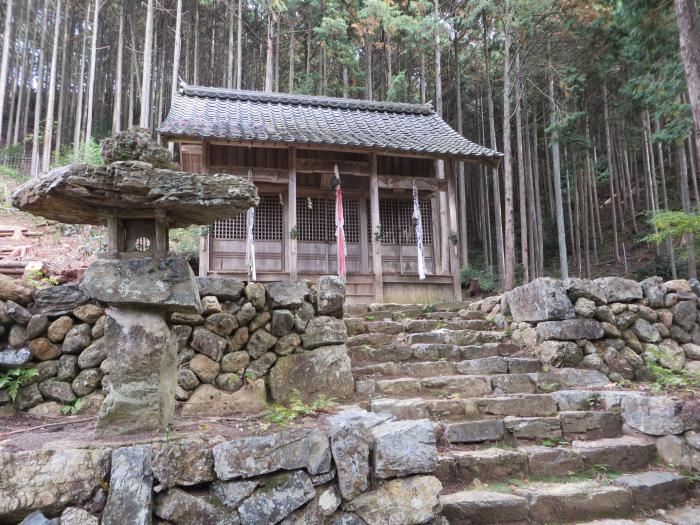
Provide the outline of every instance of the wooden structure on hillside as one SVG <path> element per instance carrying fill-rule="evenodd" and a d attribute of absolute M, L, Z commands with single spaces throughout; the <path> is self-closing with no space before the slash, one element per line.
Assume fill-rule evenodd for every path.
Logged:
<path fill-rule="evenodd" d="M 461 298 L 457 241 L 458 222 L 452 161 L 475 161 L 497 166 L 502 155 L 466 140 L 449 126 L 429 106 L 186 86 L 182 86 L 172 103 L 169 114 L 158 130 L 162 140 L 179 143 L 182 170 L 204 173 L 227 173 L 252 177 L 260 196 L 254 231 L 258 281 L 268 281 L 301 278 L 316 279 L 319 275 L 336 273 L 335 200 L 331 182 L 336 166 L 342 181 L 345 224 L 348 302 L 421 302 Z M 245 213 L 234 218 L 215 223 L 201 246 L 200 273 L 245 277 L 246 231 Z M 426 279 L 418 280 L 412 190 L 415 180 L 423 224 Z"/>

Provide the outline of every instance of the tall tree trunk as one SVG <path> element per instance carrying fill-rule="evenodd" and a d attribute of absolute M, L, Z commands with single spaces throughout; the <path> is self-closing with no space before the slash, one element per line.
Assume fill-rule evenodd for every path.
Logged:
<path fill-rule="evenodd" d="M 57 112 L 57 120 L 56 139 L 54 149 L 56 159 L 60 154 L 61 149 L 64 119 L 64 109 L 66 92 L 68 81 L 68 77 L 66 70 L 67 57 L 70 53 L 72 49 L 72 40 L 68 39 L 69 30 L 72 30 L 72 10 L 69 5 L 66 11 L 62 43 L 62 53 L 60 71 L 60 79 L 59 96 Z"/>
<path fill-rule="evenodd" d="M 92 34 L 89 79 L 88 86 L 88 97 L 86 119 L 85 141 L 89 141 L 92 136 L 92 123 L 94 100 L 94 92 L 96 69 L 97 40 L 99 17 L 99 10 L 100 0 L 95 0 L 94 17 L 92 29 Z"/>
<path fill-rule="evenodd" d="M 78 92 L 75 110 L 74 129 L 74 154 L 79 151 L 81 140 L 83 96 L 84 92 L 84 76 L 86 57 L 87 40 L 88 36 L 87 27 L 87 21 L 90 17 L 92 5 L 88 3 L 87 14 L 85 21 L 82 25 L 84 32 L 81 53 L 80 65 L 79 67 L 77 88 Z"/>
<path fill-rule="evenodd" d="M 438 196 L 440 212 L 440 230 L 442 234 L 440 246 L 441 252 L 441 274 L 446 276 L 449 272 L 450 246 L 445 240 L 446 236 L 450 234 L 450 228 L 447 210 L 447 196 L 445 191 L 440 191 Z M 434 66 L 435 88 L 435 112 L 442 118 L 443 104 L 441 74 L 441 45 L 439 31 L 434 31 Z M 441 179 L 445 178 L 444 167 L 444 162 L 441 160 L 436 160 L 435 166 L 437 177 Z M 433 0 L 434 12 L 437 20 L 439 18 L 439 0 Z"/>
<path fill-rule="evenodd" d="M 296 39 L 295 26 L 296 12 L 292 12 L 290 23 L 290 38 L 289 47 L 288 70 L 288 93 L 293 93 L 294 91 L 295 72 L 296 54 Z"/>
<path fill-rule="evenodd" d="M 561 167 L 560 162 L 559 139 L 557 128 L 558 124 L 557 111 L 554 98 L 555 94 L 554 87 L 554 78 L 551 68 L 551 51 L 548 44 L 548 53 L 550 62 L 549 85 L 550 126 L 552 133 L 550 141 L 553 173 L 554 196 L 558 238 L 560 269 L 560 276 L 563 280 L 568 278 L 568 262 L 567 249 L 565 235 L 565 229 L 561 185 Z"/>
<path fill-rule="evenodd" d="M 124 8 L 122 3 L 119 7 L 119 25 L 117 51 L 115 79 L 115 90 L 113 104 L 112 129 L 112 133 L 115 134 L 121 131 L 122 99 L 123 69 L 123 50 L 124 28 Z"/>
<path fill-rule="evenodd" d="M 679 191 L 684 212 L 690 213 L 691 209 L 690 198 L 690 191 L 688 181 L 687 161 L 684 142 L 680 142 L 676 147 L 676 167 L 678 175 Z M 688 270 L 687 279 L 697 278 L 696 263 L 694 245 L 694 236 L 692 232 L 685 235 L 687 246 Z"/>
<path fill-rule="evenodd" d="M 665 169 L 663 147 L 659 140 L 656 144 L 657 148 L 657 156 L 659 160 L 659 167 L 661 179 L 662 193 L 663 203 L 664 209 L 668 210 L 669 208 Z M 667 247 L 669 258 L 669 262 L 671 269 L 672 278 L 677 279 L 677 270 L 675 258 L 675 252 L 673 243 L 673 239 L 669 237 L 667 240 Z M 659 118 L 655 118 L 655 131 L 657 134 L 660 130 Z"/>
<path fill-rule="evenodd" d="M 505 269 L 503 239 L 503 231 L 500 186 L 500 174 L 498 169 L 492 169 L 494 211 L 495 221 L 497 262 L 499 280 L 502 284 L 505 279 Z M 490 53 L 488 48 L 487 33 L 486 15 L 483 13 L 483 32 L 482 36 L 483 42 L 483 48 L 485 57 L 488 113 L 490 134 L 491 148 L 497 151 L 498 149 L 496 136 L 493 92 L 490 69 Z"/>
<path fill-rule="evenodd" d="M 427 76 L 425 60 L 425 56 L 423 50 L 420 53 L 420 100 L 421 104 L 425 104 L 427 100 L 427 81 L 426 76 Z"/>
<path fill-rule="evenodd" d="M 2 57 L 0 60 L 0 131 L 2 128 L 7 85 L 9 54 L 11 43 L 11 37 L 13 9 L 13 0 L 6 0 L 6 10 L 2 51 Z"/>
<path fill-rule="evenodd" d="M 40 128 L 43 88 L 45 77 L 44 65 L 45 59 L 45 51 L 44 53 L 46 31 L 42 30 L 41 32 L 39 52 L 39 64 L 37 72 L 37 84 L 34 111 L 34 123 L 32 133 L 32 148 L 31 171 L 32 176 L 37 176 L 40 168 L 39 136 Z M 45 0 L 43 10 L 43 25 L 48 27 L 48 14 L 49 0 Z"/>
<path fill-rule="evenodd" d="M 26 6 L 26 13 L 25 11 L 23 38 L 27 45 L 23 46 L 21 62 L 21 78 L 19 81 L 19 89 L 13 133 L 11 141 L 8 138 L 8 144 L 16 144 L 19 139 L 19 132 L 22 113 L 24 95 L 27 90 L 27 80 L 29 68 L 27 64 L 27 55 L 29 46 L 30 24 L 30 17 L 32 10 L 33 0 L 28 0 Z"/>
<path fill-rule="evenodd" d="M 266 53 L 265 78 L 264 92 L 272 92 L 273 88 L 273 63 L 274 41 L 273 30 L 274 32 L 275 15 L 271 6 L 268 7 L 267 24 Z"/>
<path fill-rule="evenodd" d="M 468 228 L 467 213 L 466 192 L 465 169 L 464 162 L 460 161 L 457 164 L 457 177 L 459 198 L 460 244 L 462 265 L 469 266 L 468 241 Z M 456 66 L 455 70 L 456 110 L 456 127 L 459 134 L 463 135 L 462 87 L 461 80 L 461 71 L 459 59 L 459 55 L 458 38 L 454 38 L 454 45 L 455 58 Z"/>
<path fill-rule="evenodd" d="M 242 57 L 243 17 L 243 0 L 238 0 L 238 7 L 237 30 L 236 64 L 236 89 L 241 89 L 242 83 Z"/>
<path fill-rule="evenodd" d="M 46 114 L 46 120 L 44 136 L 44 143 L 42 163 L 42 169 L 44 172 L 48 171 L 51 163 L 51 151 L 53 131 L 54 108 L 56 87 L 56 79 L 58 63 L 58 47 L 60 27 L 61 11 L 62 0 L 57 0 L 56 4 L 52 56 L 51 60 L 47 107 Z"/>
<path fill-rule="evenodd" d="M 177 0 L 176 21 L 174 40 L 173 60 L 171 84 L 171 101 L 173 100 L 178 90 L 179 78 L 179 70 L 181 50 L 182 3 L 182 0 Z M 233 87 L 233 80 L 232 82 L 233 70 L 232 65 L 229 61 L 229 88 Z M 230 36 L 229 45 L 231 46 L 229 50 L 229 59 L 232 60 L 232 39 Z M 228 7 L 232 12 L 232 5 Z M 232 24 L 229 31 L 233 31 Z M 232 16 L 230 21 L 232 22 Z"/>
<path fill-rule="evenodd" d="M 613 152 L 609 121 L 607 81 L 603 83 L 603 91 L 604 119 L 607 153 L 607 162 L 608 174 L 610 185 L 610 192 L 612 217 L 613 221 L 613 241 L 616 261 L 620 261 L 620 255 L 618 241 L 618 230 L 615 192 L 613 162 Z"/>
<path fill-rule="evenodd" d="M 518 50 L 515 59 L 515 77 L 516 117 L 516 132 L 518 175 L 519 203 L 520 232 L 521 250 L 521 260 L 523 267 L 523 283 L 530 282 L 529 252 L 528 241 L 528 217 L 526 197 L 527 175 L 526 171 L 524 145 L 522 115 L 522 90 L 520 74 L 520 54 Z"/>
<path fill-rule="evenodd" d="M 226 84 L 227 88 L 232 89 L 234 86 L 234 9 L 233 0 L 230 0 L 227 6 L 228 18 L 228 36 L 227 59 L 227 67 Z M 178 0 L 179 11 L 181 14 L 181 0 Z"/>
<path fill-rule="evenodd" d="M 141 94 L 140 117 L 139 126 L 143 128 L 150 129 L 151 95 L 151 78 L 152 66 L 153 44 L 154 6 L 154 0 L 148 0 L 146 19 L 146 23 L 143 53 L 143 68 L 141 90 Z"/>
<path fill-rule="evenodd" d="M 367 34 L 365 38 L 365 99 L 370 101 L 373 100 L 373 90 L 372 67 L 372 55 L 373 49 L 371 35 Z"/>
<path fill-rule="evenodd" d="M 193 85 L 199 85 L 199 62 L 200 58 L 199 53 L 199 3 L 197 0 L 195 3 L 195 14 L 194 37 L 194 46 L 193 69 Z M 239 4 L 243 0 L 239 0 Z"/>
<path fill-rule="evenodd" d="M 695 0 L 674 0 L 676 10 L 680 44 L 687 81 L 688 91 L 694 124 L 694 135 L 696 148 L 700 153 L 700 23 L 698 17 L 697 5 Z"/>
<path fill-rule="evenodd" d="M 505 277 L 503 285 L 505 290 L 511 290 L 514 286 L 515 243 L 514 236 L 513 180 L 512 164 L 510 92 L 510 82 L 511 62 L 510 51 L 511 39 L 509 13 L 509 0 L 503 0 L 504 10 L 504 62 L 503 85 L 503 146 L 504 156 L 503 160 L 504 176 L 505 249 L 504 253 L 505 263 Z"/>

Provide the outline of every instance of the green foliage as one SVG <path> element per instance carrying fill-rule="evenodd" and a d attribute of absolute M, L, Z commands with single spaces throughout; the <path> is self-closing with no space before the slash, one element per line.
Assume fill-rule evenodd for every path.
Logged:
<path fill-rule="evenodd" d="M 601 397 L 599 393 L 594 392 L 587 397 L 586 401 L 588 405 L 589 409 L 596 409 L 600 407 L 601 403 Z"/>
<path fill-rule="evenodd" d="M 686 370 L 682 370 L 675 372 L 662 366 L 656 362 L 655 355 L 645 358 L 645 366 L 650 370 L 652 377 L 650 385 L 651 390 L 655 393 L 700 388 L 700 374 L 687 372 Z"/>
<path fill-rule="evenodd" d="M 460 279 L 463 288 L 469 285 L 470 280 L 475 279 L 479 281 L 481 290 L 484 292 L 495 292 L 499 287 L 497 276 L 487 270 L 480 269 L 475 267 L 465 266 L 460 271 Z"/>
<path fill-rule="evenodd" d="M 105 165 L 101 155 L 100 146 L 96 140 L 91 137 L 88 141 L 81 143 L 77 151 L 74 151 L 72 147 L 63 148 L 61 152 L 55 160 L 53 166 L 58 167 L 68 165 L 74 163 L 81 163 L 93 165 Z"/>
<path fill-rule="evenodd" d="M 689 233 L 695 234 L 700 232 L 700 213 L 696 212 L 687 212 L 676 210 L 661 210 L 650 215 L 649 223 L 659 231 L 647 236 L 643 239 L 648 242 L 659 242 L 664 241 L 669 238 L 677 239 Z"/>
<path fill-rule="evenodd" d="M 77 398 L 73 401 L 65 404 L 60 410 L 61 413 L 65 415 L 74 415 L 79 413 L 82 408 L 84 404 L 84 398 Z"/>
<path fill-rule="evenodd" d="M 28 283 L 37 288 L 46 288 L 59 285 L 58 279 L 54 276 L 45 276 L 41 269 L 33 269 L 28 271 L 25 279 Z"/>
<path fill-rule="evenodd" d="M 9 179 L 16 182 L 22 183 L 26 181 L 29 177 L 23 174 L 17 170 L 8 166 L 0 165 L 0 179 Z"/>
<path fill-rule="evenodd" d="M 23 384 L 27 380 L 37 376 L 39 371 L 35 368 L 13 368 L 4 373 L 0 373 L 0 390 L 6 390 L 11 400 L 15 400 L 19 389 Z"/>
<path fill-rule="evenodd" d="M 199 261 L 200 238 L 207 233 L 199 226 L 191 226 L 187 228 L 178 228 L 170 230 L 170 249 L 174 252 L 188 261 Z"/>
<path fill-rule="evenodd" d="M 265 419 L 270 422 L 278 424 L 284 424 L 289 423 L 301 416 L 314 416 L 319 412 L 328 409 L 336 404 L 334 398 L 329 398 L 322 394 L 318 395 L 310 404 L 304 403 L 298 390 L 295 389 L 290 396 L 289 406 L 275 404 L 270 406 L 265 413 Z"/>
<path fill-rule="evenodd" d="M 543 440 L 542 445 L 546 447 L 569 446 L 570 444 L 569 442 L 563 439 L 559 439 L 555 438 L 551 439 L 547 438 Z"/>

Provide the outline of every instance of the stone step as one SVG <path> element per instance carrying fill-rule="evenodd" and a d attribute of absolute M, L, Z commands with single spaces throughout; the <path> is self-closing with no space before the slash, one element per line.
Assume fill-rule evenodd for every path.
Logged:
<path fill-rule="evenodd" d="M 652 439 L 633 436 L 621 436 L 623 437 L 601 439 L 590 441 L 579 440 L 571 442 L 571 450 L 583 458 L 585 466 L 592 467 L 599 465 L 605 465 L 621 471 L 629 471 L 636 470 L 646 467 L 656 456 L 656 446 Z"/>
<path fill-rule="evenodd" d="M 508 337 L 506 333 L 501 331 L 486 330 L 459 329 L 455 330 L 442 328 L 432 331 L 408 334 L 406 340 L 408 344 L 424 343 L 433 344 L 445 344 L 468 345 L 483 343 L 504 341 Z"/>
<path fill-rule="evenodd" d="M 361 363 L 366 364 L 393 361 L 436 361 L 440 360 L 457 361 L 498 356 L 509 356 L 523 351 L 520 346 L 505 342 L 501 342 L 466 345 L 419 343 L 409 345 L 404 342 L 397 342 L 394 336 L 383 334 L 363 334 L 349 337 L 347 345 L 349 355 L 353 363 L 357 364 Z"/>
<path fill-rule="evenodd" d="M 459 361 L 420 361 L 398 362 L 390 361 L 354 367 L 353 374 L 356 378 L 370 376 L 374 378 L 408 376 L 416 378 L 440 375 L 449 375 L 458 374 L 465 375 L 520 374 L 538 372 L 542 366 L 538 359 L 494 356 L 482 358 Z"/>
<path fill-rule="evenodd" d="M 588 470 L 591 474 L 603 473 L 607 470 L 626 471 L 647 467 L 651 459 L 644 448 L 632 438 L 624 437 L 619 439 L 626 440 L 627 457 L 640 456 L 632 461 L 625 461 L 612 465 L 602 463 L 593 465 L 587 464 L 583 456 L 570 446 L 556 446 L 548 447 L 539 445 L 519 446 L 511 448 L 494 447 L 462 450 L 450 450 L 440 453 L 438 457 L 438 467 L 435 474 L 443 483 L 449 484 L 451 480 L 458 479 L 466 486 L 477 481 L 481 483 L 503 482 L 509 480 L 563 477 Z M 644 491 L 648 491 L 655 485 L 663 487 L 665 492 L 670 492 L 673 486 L 683 492 L 687 487 L 687 480 L 674 474 L 664 473 L 627 474 L 614 481 L 633 493 L 635 489 L 641 502 Z M 600 448 L 606 448 L 611 456 L 620 453 L 621 443 L 602 444 Z M 644 505 L 635 503 L 638 507 Z M 656 478 L 653 474 L 660 474 Z"/>

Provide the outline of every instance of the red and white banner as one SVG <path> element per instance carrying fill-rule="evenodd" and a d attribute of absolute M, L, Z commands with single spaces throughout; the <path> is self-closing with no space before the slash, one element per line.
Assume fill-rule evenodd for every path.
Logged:
<path fill-rule="evenodd" d="M 335 207 L 337 247 L 338 269 L 338 275 L 344 280 L 346 276 L 345 260 L 346 256 L 346 248 L 344 228 L 343 202 L 342 199 L 342 187 L 340 183 L 339 171 L 337 165 L 334 167 L 336 182 L 335 188 L 336 194 L 336 202 Z"/>

